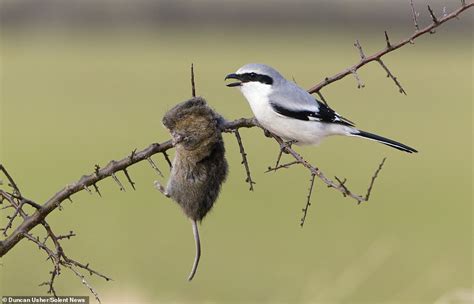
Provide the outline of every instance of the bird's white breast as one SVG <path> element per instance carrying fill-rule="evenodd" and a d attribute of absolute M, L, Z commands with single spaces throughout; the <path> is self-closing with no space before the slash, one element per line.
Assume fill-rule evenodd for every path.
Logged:
<path fill-rule="evenodd" d="M 255 116 L 259 122 L 265 126 L 265 121 L 271 121 L 273 109 L 272 109 L 268 99 L 271 91 L 271 86 L 257 82 L 249 82 L 243 84 L 240 88 L 242 93 L 247 100 Z"/>

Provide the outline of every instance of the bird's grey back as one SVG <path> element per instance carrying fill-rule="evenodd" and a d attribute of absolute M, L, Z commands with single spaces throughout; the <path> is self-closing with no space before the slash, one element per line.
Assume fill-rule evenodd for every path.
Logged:
<path fill-rule="evenodd" d="M 269 100 L 272 104 L 283 106 L 288 109 L 297 111 L 300 110 L 305 110 L 318 111 L 318 104 L 313 97 L 302 88 L 293 82 L 287 80 L 283 78 L 283 81 L 272 86 L 272 90 L 269 96 Z"/>

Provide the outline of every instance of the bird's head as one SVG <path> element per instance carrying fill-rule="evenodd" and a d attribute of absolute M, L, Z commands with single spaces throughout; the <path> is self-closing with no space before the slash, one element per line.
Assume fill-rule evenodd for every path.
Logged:
<path fill-rule="evenodd" d="M 264 87 L 273 86 L 284 80 L 283 76 L 277 71 L 271 67 L 263 64 L 251 63 L 253 64 L 247 64 L 238 69 L 235 73 L 231 73 L 225 77 L 225 80 L 230 79 L 234 79 L 239 81 L 228 83 L 227 86 L 230 87 L 239 87 L 244 88 L 247 86 L 253 86 Z"/>

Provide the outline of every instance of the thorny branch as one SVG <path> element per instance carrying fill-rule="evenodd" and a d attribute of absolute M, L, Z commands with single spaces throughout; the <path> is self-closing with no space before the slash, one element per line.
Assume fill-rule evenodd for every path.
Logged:
<path fill-rule="evenodd" d="M 245 151 L 243 144 L 242 139 L 238 130 L 237 128 L 234 132 L 237 141 L 239 146 L 239 150 L 241 154 L 242 158 L 242 162 L 241 162 L 244 166 L 246 173 L 247 177 L 245 181 L 249 184 L 249 190 L 252 191 L 254 190 L 253 186 L 255 183 L 252 179 L 250 171 L 250 168 L 248 163 L 247 154 Z"/>
<path fill-rule="evenodd" d="M 326 78 L 308 90 L 309 93 L 318 93 L 323 88 L 328 85 L 345 77 L 350 74 L 353 74 L 357 78 L 359 88 L 363 87 L 360 80 L 357 75 L 357 71 L 362 67 L 371 62 L 376 61 L 380 63 L 387 73 L 387 76 L 392 79 L 398 88 L 400 93 L 406 94 L 406 93 L 402 86 L 384 64 L 382 63 L 381 58 L 385 55 L 394 51 L 409 43 L 414 43 L 414 40 L 423 35 L 429 33 L 433 33 L 433 30 L 448 21 L 459 16 L 463 12 L 473 6 L 474 6 L 474 2 L 466 3 L 462 1 L 461 6 L 457 9 L 449 14 L 445 14 L 441 18 L 437 17 L 429 6 L 427 7 L 433 22 L 429 25 L 422 29 L 419 28 L 417 17 L 418 15 L 414 8 L 412 0 L 411 3 L 412 15 L 416 31 L 410 36 L 396 43 L 389 43 L 388 33 L 385 30 L 385 39 L 387 43 L 385 48 L 369 56 L 361 56 L 364 54 L 360 52 L 360 61 L 352 66 L 332 76 Z M 356 42 L 359 45 L 360 47 L 360 43 Z M 358 48 L 361 52 L 361 48 Z"/>
<path fill-rule="evenodd" d="M 98 182 L 110 177 L 119 185 L 120 190 L 126 191 L 117 175 L 121 170 L 134 190 L 135 185 L 127 169 L 132 166 L 144 160 L 148 161 L 150 165 L 159 175 L 163 175 L 151 157 L 156 154 L 162 154 L 171 169 L 172 164 L 166 152 L 173 147 L 173 143 L 169 140 L 163 143 L 153 143 L 141 151 L 133 150 L 131 154 L 118 161 L 111 161 L 102 169 L 96 164 L 91 174 L 82 176 L 77 181 L 67 185 L 42 204 L 37 203 L 23 196 L 16 182 L 4 166 L 0 164 L 0 173 L 6 177 L 10 191 L 0 189 L 0 212 L 8 212 L 6 225 L 0 229 L 5 237 L 0 243 L 0 257 L 2 257 L 24 238 L 36 244 L 40 250 L 44 251 L 53 266 L 49 280 L 40 285 L 48 286 L 48 292 L 56 296 L 54 283 L 62 268 L 66 268 L 74 273 L 96 298 L 100 302 L 99 295 L 87 281 L 81 271 L 109 280 L 110 278 L 90 268 L 88 264 L 83 264 L 68 257 L 65 253 L 61 244 L 64 239 L 69 239 L 76 234 L 71 231 L 64 235 L 56 235 L 46 221 L 47 216 L 56 209 L 62 210 L 62 202 L 66 200 L 72 201 L 71 196 L 82 191 L 92 192 L 89 187 L 93 187 L 96 193 L 101 196 L 98 186 Z M 387 73 L 388 77 L 392 79 L 402 93 L 406 94 L 402 86 L 381 59 L 385 55 L 413 41 L 420 36 L 429 33 L 447 21 L 457 17 L 464 11 L 473 6 L 473 2 L 467 3 L 461 0 L 461 7 L 449 14 L 444 13 L 442 17 L 437 17 L 430 6 L 428 9 L 433 23 L 420 30 L 417 19 L 418 15 L 411 1 L 413 19 L 416 31 L 409 37 L 397 43 L 391 43 L 388 34 L 385 30 L 385 48 L 369 56 L 364 53 L 360 42 L 356 41 L 355 46 L 359 51 L 360 61 L 356 64 L 331 77 L 326 78 L 308 91 L 311 93 L 317 93 L 322 100 L 326 102 L 320 91 L 324 87 L 351 74 L 355 75 L 359 88 L 364 86 L 357 73 L 361 67 L 373 61 L 377 61 Z M 266 135 L 273 138 L 280 145 L 280 150 L 290 155 L 294 160 L 282 165 L 278 163 L 267 171 L 275 171 L 300 165 L 308 170 L 311 177 L 309 190 L 300 225 L 304 225 L 311 199 L 315 178 L 318 177 L 327 187 L 332 188 L 339 192 L 345 197 L 353 198 L 358 204 L 369 200 L 374 184 L 385 162 L 385 157 L 373 175 L 365 195 L 358 195 L 349 190 L 346 179 L 342 180 L 336 176 L 333 180 L 329 178 L 318 168 L 307 161 L 288 144 L 284 143 L 282 139 L 264 130 Z M 250 189 L 254 188 L 246 153 L 238 129 L 243 128 L 261 127 L 255 118 L 248 119 L 242 118 L 232 121 L 226 121 L 222 127 L 222 132 L 233 133 L 236 137 L 238 142 Z M 40 225 L 46 230 L 46 236 L 42 242 L 39 237 L 32 234 L 30 230 Z M 194 76 L 194 67 L 191 65 L 191 76 L 192 96 L 196 95 Z M 25 206 L 31 207 L 32 211 L 26 210 Z M 15 225 L 16 220 L 20 222 Z"/>
<path fill-rule="evenodd" d="M 109 277 L 102 274 L 89 267 L 89 265 L 84 265 L 73 259 L 67 257 L 61 245 L 61 240 L 68 239 L 75 236 L 75 232 L 71 231 L 64 235 L 56 235 L 44 218 L 35 225 L 42 225 L 46 231 L 46 236 L 42 242 L 39 237 L 34 237 L 30 232 L 24 231 L 20 231 L 19 239 L 24 237 L 33 242 L 42 250 L 46 253 L 48 260 L 52 260 L 53 268 L 51 271 L 49 280 L 40 284 L 40 286 L 48 286 L 47 292 L 56 297 L 58 296 L 54 287 L 55 278 L 61 273 L 61 268 L 65 267 L 69 269 L 78 276 L 81 276 L 81 282 L 86 286 L 100 303 L 99 295 L 88 283 L 84 275 L 79 272 L 82 270 L 91 275 L 95 275 L 107 280 L 111 280 Z M 19 214 L 23 219 L 23 223 L 29 220 L 30 216 L 23 208 L 25 204 L 33 207 L 38 213 L 43 207 L 30 200 L 23 197 L 17 185 L 12 177 L 3 165 L 0 165 L 0 171 L 6 176 L 9 181 L 9 185 L 12 189 L 12 193 L 0 189 L 0 199 L 8 201 L 15 211 L 12 216 L 6 216 L 9 220 L 7 224 L 3 230 L 3 234 L 8 237 L 4 241 L 0 242 L 0 249 L 4 244 L 15 232 L 9 235 L 7 233 L 8 229 L 11 228 L 14 220 Z M 55 249 L 51 249 L 51 245 L 46 242 L 50 239 L 54 248 Z M 85 185 L 83 189 L 88 189 Z"/>

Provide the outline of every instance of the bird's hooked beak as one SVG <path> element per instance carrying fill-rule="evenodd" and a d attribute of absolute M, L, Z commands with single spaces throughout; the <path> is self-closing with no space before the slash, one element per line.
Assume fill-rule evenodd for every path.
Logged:
<path fill-rule="evenodd" d="M 233 73 L 229 74 L 225 77 L 225 80 L 230 79 L 234 79 L 241 80 L 241 76 L 237 74 Z M 239 82 L 235 82 L 227 84 L 228 87 L 232 87 L 241 86 L 242 84 L 242 83 L 240 80 Z"/>

